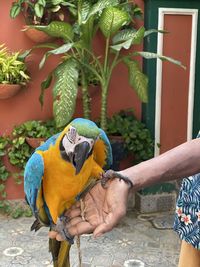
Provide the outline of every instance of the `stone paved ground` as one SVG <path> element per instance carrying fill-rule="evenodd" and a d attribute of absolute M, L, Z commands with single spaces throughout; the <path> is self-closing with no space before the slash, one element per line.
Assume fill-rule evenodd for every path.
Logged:
<path fill-rule="evenodd" d="M 143 266 L 148 267 L 173 267 L 177 266 L 180 243 L 175 233 L 170 229 L 157 229 L 164 227 L 171 227 L 173 219 L 172 215 L 168 214 L 160 214 L 148 216 L 139 215 L 131 211 L 122 221 L 118 227 L 111 232 L 100 238 L 94 239 L 90 236 L 85 236 L 81 237 L 81 247 L 83 262 L 83 267 L 123 267 L 125 261 L 131 259 L 142 261 L 145 265 L 140 264 L 130 265 L 137 267 Z M 11 219 L 4 216 L 0 215 L 0 267 L 49 267 L 53 266 L 51 260 L 50 254 L 48 252 L 48 246 L 47 229 L 44 228 L 36 233 L 30 232 L 30 226 L 34 219 L 30 218 Z M 78 267 L 77 260 L 78 257 L 76 245 L 71 248 L 71 257 L 72 267 Z"/>

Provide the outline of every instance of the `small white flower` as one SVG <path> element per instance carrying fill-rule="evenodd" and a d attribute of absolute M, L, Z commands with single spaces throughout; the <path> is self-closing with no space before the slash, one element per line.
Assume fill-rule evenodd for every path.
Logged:
<path fill-rule="evenodd" d="M 183 213 L 182 212 L 182 207 L 178 207 L 177 205 L 176 210 L 176 212 L 179 218 L 180 217 L 181 217 Z"/>
<path fill-rule="evenodd" d="M 181 221 L 185 223 L 185 225 L 187 225 L 191 223 L 192 223 L 191 218 L 191 216 L 190 215 L 182 214 L 181 219 Z"/>

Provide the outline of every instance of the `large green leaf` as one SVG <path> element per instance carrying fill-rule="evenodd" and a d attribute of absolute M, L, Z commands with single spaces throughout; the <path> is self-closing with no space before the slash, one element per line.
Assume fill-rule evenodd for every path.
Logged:
<path fill-rule="evenodd" d="M 55 49 L 59 47 L 59 45 L 55 43 L 43 43 L 33 46 L 32 50 L 36 48 L 44 48 Z"/>
<path fill-rule="evenodd" d="M 127 24 L 130 20 L 129 14 L 126 12 L 115 7 L 107 7 L 109 8 L 105 8 L 100 18 L 99 25 L 101 30 L 106 38 L 110 37 L 112 35 L 120 29 L 123 25 Z"/>
<path fill-rule="evenodd" d="M 43 106 L 44 100 L 44 92 L 51 84 L 53 77 L 51 72 L 46 79 L 42 82 L 41 87 L 41 93 L 39 97 L 39 99 L 41 106 Z"/>
<path fill-rule="evenodd" d="M 43 43 L 32 47 L 31 49 L 27 50 L 26 50 L 22 53 L 18 55 L 17 59 L 22 60 L 20 61 L 24 61 L 29 54 L 36 48 L 47 48 L 54 49 L 58 47 L 58 45 L 54 43 Z"/>
<path fill-rule="evenodd" d="M 54 115 L 56 122 L 57 126 L 59 127 L 63 126 L 70 121 L 74 112 L 75 108 L 78 84 L 78 71 L 77 64 L 74 60 L 70 58 L 70 59 L 66 60 L 57 67 L 54 72 L 55 76 L 55 84 L 53 90 L 53 100 L 54 98 L 53 109 Z"/>
<path fill-rule="evenodd" d="M 89 12 L 92 6 L 92 3 L 90 1 L 86 0 L 81 0 L 83 1 L 79 1 L 78 7 L 79 17 L 79 24 L 82 24 L 82 22 L 85 22 L 87 17 L 88 17 Z"/>
<path fill-rule="evenodd" d="M 105 8 L 110 7 L 117 6 L 119 4 L 119 0 L 99 0 L 97 3 L 93 4 L 91 9 L 90 12 L 89 12 L 87 17 L 84 22 L 85 22 L 92 16 L 98 13 L 101 13 Z"/>
<path fill-rule="evenodd" d="M 134 60 L 129 59 L 125 59 L 124 62 L 127 66 L 129 71 L 129 82 L 131 86 L 136 92 L 141 101 L 146 103 L 148 100 L 148 95 L 147 91 L 148 87 L 148 78 L 145 74 L 141 72 L 138 62 Z"/>
<path fill-rule="evenodd" d="M 162 34 L 167 33 L 168 33 L 170 32 L 163 30 L 151 29 L 146 31 L 145 32 L 144 37 L 145 37 L 153 33 L 164 33 Z"/>
<path fill-rule="evenodd" d="M 73 32 L 72 26 L 68 23 L 59 21 L 52 21 L 49 25 L 45 26 L 40 25 L 32 26 L 34 25 L 29 26 L 29 27 L 37 29 L 44 32 L 53 37 L 61 38 L 65 41 L 70 41 L 72 40 L 74 35 Z"/>
<path fill-rule="evenodd" d="M 159 59 L 163 61 L 167 61 L 177 65 L 185 69 L 187 68 L 183 65 L 182 64 L 181 62 L 170 57 L 168 57 L 154 53 L 150 52 L 143 51 L 139 52 L 141 51 L 133 53 L 136 55 L 139 55 L 145 58 L 146 59 Z"/>
<path fill-rule="evenodd" d="M 131 47 L 132 43 L 132 39 L 128 39 L 130 40 L 127 40 L 122 43 L 117 44 L 112 46 L 110 46 L 113 50 L 118 51 L 120 51 L 123 47 L 125 49 L 129 49 Z"/>
<path fill-rule="evenodd" d="M 90 18 L 86 23 L 81 25 L 81 30 L 82 34 L 81 36 L 81 40 L 86 48 L 89 49 L 91 49 L 92 40 L 96 29 L 96 27 L 94 27 L 94 17 L 90 17 Z"/>
<path fill-rule="evenodd" d="M 146 28 L 142 27 L 138 29 L 132 39 L 132 44 L 138 45 L 142 43 L 144 37 L 145 29 Z"/>
<path fill-rule="evenodd" d="M 44 13 L 44 9 L 43 5 L 42 5 L 38 3 L 36 3 L 34 8 L 36 16 L 40 18 L 42 18 Z"/>
<path fill-rule="evenodd" d="M 120 31 L 113 37 L 112 42 L 114 45 L 128 40 L 132 38 L 133 38 L 134 35 L 136 31 L 136 29 L 132 29 L 134 28 L 130 29 L 124 29 Z"/>
<path fill-rule="evenodd" d="M 41 61 L 40 60 L 39 68 L 41 69 L 44 65 L 49 55 L 57 55 L 62 54 L 67 52 L 71 49 L 73 45 L 72 43 L 67 43 L 69 44 L 65 44 L 53 50 L 47 51 L 44 55 Z"/>
<path fill-rule="evenodd" d="M 13 18 L 17 17 L 19 14 L 21 10 L 20 4 L 16 3 L 13 3 L 11 8 L 10 11 L 10 17 Z"/>
<path fill-rule="evenodd" d="M 124 42 L 111 46 L 111 48 L 117 51 L 120 51 L 123 47 L 124 49 L 128 49 L 132 46 L 131 45 L 137 44 L 141 44 L 141 43 L 143 40 L 145 31 L 144 27 L 142 27 L 138 29 L 138 30 L 131 33 L 132 32 L 125 32 L 125 34 L 123 37 L 123 33 L 114 40 L 116 41 L 120 39 L 124 39 Z M 126 39 L 124 38 L 128 38 L 128 39 L 125 40 Z M 128 37 L 129 35 L 129 38 Z"/>

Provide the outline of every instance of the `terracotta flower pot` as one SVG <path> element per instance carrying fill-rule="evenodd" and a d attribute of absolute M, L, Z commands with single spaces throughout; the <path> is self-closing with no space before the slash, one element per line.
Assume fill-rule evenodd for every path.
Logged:
<path fill-rule="evenodd" d="M 117 171 L 120 170 L 120 163 L 125 157 L 126 159 L 127 153 L 124 147 L 124 138 L 121 136 L 115 136 L 109 135 L 109 139 L 111 144 L 113 156 L 113 163 L 111 167 L 111 169 L 113 169 Z"/>
<path fill-rule="evenodd" d="M 46 138 L 34 138 L 26 137 L 26 141 L 32 148 L 36 148 L 40 146 L 44 141 L 45 143 Z"/>
<path fill-rule="evenodd" d="M 17 84 L 0 84 L 0 99 L 6 99 L 11 97 L 17 94 L 20 89 L 21 89 L 21 85 Z"/>
<path fill-rule="evenodd" d="M 54 38 L 50 36 L 44 32 L 33 28 L 31 28 L 27 26 L 25 26 L 23 32 L 24 30 L 25 34 L 29 37 L 28 38 L 37 43 L 49 42 L 50 41 Z"/>

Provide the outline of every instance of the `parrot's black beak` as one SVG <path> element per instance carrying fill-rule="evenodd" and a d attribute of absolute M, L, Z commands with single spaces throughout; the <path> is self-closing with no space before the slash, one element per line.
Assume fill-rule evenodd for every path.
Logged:
<path fill-rule="evenodd" d="M 76 146 L 74 152 L 73 162 L 72 162 L 76 170 L 76 174 L 78 174 L 79 173 L 81 169 L 84 164 L 84 163 L 90 154 L 90 146 L 88 142 L 85 141 L 77 145 Z"/>

